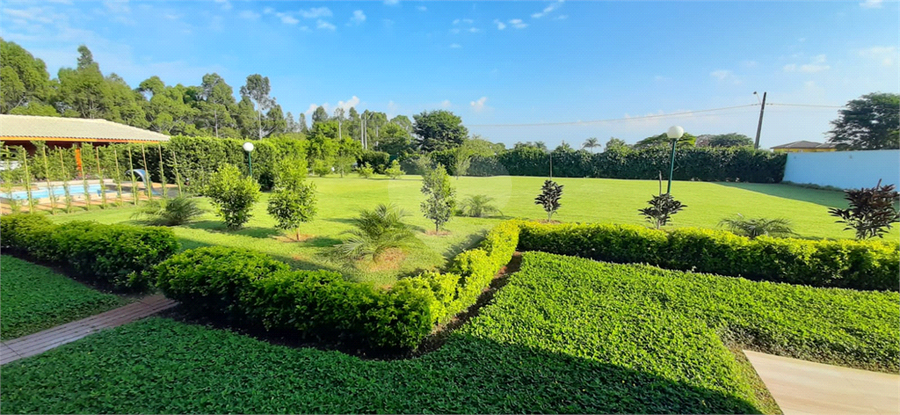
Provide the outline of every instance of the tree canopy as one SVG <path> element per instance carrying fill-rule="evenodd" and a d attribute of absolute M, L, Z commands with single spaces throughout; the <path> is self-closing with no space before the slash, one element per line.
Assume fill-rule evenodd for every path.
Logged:
<path fill-rule="evenodd" d="M 666 133 L 663 133 L 658 135 L 645 138 L 637 142 L 633 147 L 636 149 L 640 149 L 658 146 L 663 146 L 670 145 L 671 141 L 668 137 Z M 678 140 L 677 147 L 692 147 L 695 145 L 696 137 L 686 132 L 685 132 L 682 137 Z"/>
<path fill-rule="evenodd" d="M 426 111 L 414 116 L 414 121 L 413 130 L 417 138 L 416 143 L 420 150 L 426 153 L 454 148 L 462 144 L 464 140 L 468 135 L 468 130 L 462 124 L 461 118 L 449 111 L 443 110 L 437 110 L 433 111 Z"/>
<path fill-rule="evenodd" d="M 861 150 L 894 149 L 900 149 L 900 94 L 884 93 L 871 93 L 854 100 L 849 101 L 845 108 L 839 111 L 839 118 L 831 122 L 833 129 L 828 132 L 830 142 L 836 144 L 836 148 L 840 150 Z"/>

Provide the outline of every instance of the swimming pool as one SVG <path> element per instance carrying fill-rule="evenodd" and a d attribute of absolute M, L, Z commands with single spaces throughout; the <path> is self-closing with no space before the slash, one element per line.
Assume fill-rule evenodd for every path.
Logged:
<path fill-rule="evenodd" d="M 28 197 L 28 191 L 14 191 L 12 192 L 0 192 L 0 198 L 19 200 L 26 200 Z M 115 193 L 115 190 L 109 190 L 98 184 L 92 184 L 88 186 L 88 191 L 93 195 L 100 196 L 103 190 L 106 194 Z M 45 187 L 31 190 L 32 198 L 38 199 L 50 197 L 50 191 Z M 69 185 L 69 195 L 84 195 L 85 190 L 83 185 Z M 65 189 L 61 186 L 53 186 L 52 191 L 55 196 L 65 196 Z"/>

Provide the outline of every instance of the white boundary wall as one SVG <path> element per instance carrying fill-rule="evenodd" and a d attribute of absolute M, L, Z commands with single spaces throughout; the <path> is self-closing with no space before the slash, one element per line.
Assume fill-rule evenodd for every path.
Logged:
<path fill-rule="evenodd" d="M 900 185 L 900 150 L 870 150 L 866 151 L 809 152 L 797 153 L 788 153 L 783 181 L 788 181 L 799 184 L 813 184 L 823 186 L 832 186 L 845 189 L 851 188 L 874 187 L 881 178 L 883 185 L 889 184 Z"/>

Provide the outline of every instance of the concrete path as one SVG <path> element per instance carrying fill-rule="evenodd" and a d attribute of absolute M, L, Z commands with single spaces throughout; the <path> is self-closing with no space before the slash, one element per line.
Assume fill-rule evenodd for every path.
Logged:
<path fill-rule="evenodd" d="M 93 316 L 36 333 L 0 343 L 0 365 L 39 354 L 64 344 L 72 342 L 104 329 L 116 327 L 151 315 L 176 305 L 175 301 L 167 299 L 162 295 L 154 295 L 142 299 L 134 303 Z"/>
<path fill-rule="evenodd" d="M 749 351 L 743 351 L 785 415 L 804 414 L 873 414 L 877 415 L 900 414 L 900 375 L 854 369 L 823 364 Z"/>

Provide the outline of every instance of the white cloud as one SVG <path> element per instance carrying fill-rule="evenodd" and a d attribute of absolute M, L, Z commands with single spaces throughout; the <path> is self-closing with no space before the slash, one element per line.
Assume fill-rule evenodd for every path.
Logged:
<path fill-rule="evenodd" d="M 564 20 L 568 18 L 568 15 L 560 15 L 553 19 L 556 20 Z"/>
<path fill-rule="evenodd" d="M 178 20 L 182 18 L 184 16 L 180 14 L 164 14 L 163 17 L 169 20 Z"/>
<path fill-rule="evenodd" d="M 427 11 L 427 7 L 425 6 L 417 6 L 417 10 L 422 11 L 420 12 L 424 12 Z"/>
<path fill-rule="evenodd" d="M 359 105 L 360 101 L 360 100 L 357 96 L 353 95 L 348 101 L 339 101 L 337 105 L 337 108 L 342 108 L 346 111 L 349 111 L 350 108 Z"/>
<path fill-rule="evenodd" d="M 810 63 L 801 65 L 795 64 L 788 64 L 783 67 L 784 72 L 791 72 L 814 73 L 825 71 L 831 68 L 826 63 L 826 55 L 822 54 L 813 57 Z"/>
<path fill-rule="evenodd" d="M 311 8 L 307 10 L 301 10 L 298 12 L 301 17 L 309 19 L 325 17 L 331 17 L 332 13 L 330 9 L 326 7 L 320 7 L 316 8 Z"/>
<path fill-rule="evenodd" d="M 517 29 L 521 29 L 525 28 L 529 25 L 525 23 L 520 19 L 512 19 L 507 22 L 511 25 L 511 26 Z"/>
<path fill-rule="evenodd" d="M 270 7 L 267 7 L 263 9 L 263 14 L 270 14 L 274 12 L 274 9 Z"/>
<path fill-rule="evenodd" d="M 352 23 L 359 24 L 363 23 L 366 19 L 366 15 L 364 14 L 362 10 L 355 10 L 350 20 L 351 20 Z"/>
<path fill-rule="evenodd" d="M 384 4 L 390 6 L 394 6 L 399 4 L 399 0 L 384 0 Z"/>
<path fill-rule="evenodd" d="M 447 109 L 451 107 L 452 105 L 450 101 L 449 100 L 445 100 L 440 103 L 440 107 L 444 109 Z"/>
<path fill-rule="evenodd" d="M 486 97 L 482 97 L 476 101 L 472 101 L 470 102 L 470 106 L 474 112 L 480 112 L 487 107 L 486 106 L 485 104 L 488 98 Z"/>
<path fill-rule="evenodd" d="M 457 43 L 454 43 L 448 46 L 453 49 L 458 49 L 463 47 L 461 45 Z"/>
<path fill-rule="evenodd" d="M 298 24 L 299 20 L 289 15 L 285 14 L 281 14 L 279 17 L 283 23 L 293 25 Z"/>
<path fill-rule="evenodd" d="M 229 10 L 233 7 L 232 6 L 229 0 L 214 0 L 216 4 L 217 3 L 218 3 L 222 5 L 222 10 Z"/>
<path fill-rule="evenodd" d="M 496 19 L 495 19 L 493 23 L 496 25 L 498 30 L 503 30 L 506 28 L 506 24 Z"/>
<path fill-rule="evenodd" d="M 883 66 L 892 66 L 894 62 L 894 58 L 898 55 L 894 46 L 875 46 L 858 51 L 860 56 L 880 61 Z"/>
<path fill-rule="evenodd" d="M 709 75 L 720 80 L 723 80 L 727 78 L 732 75 L 731 71 L 727 70 L 718 70 L 711 72 Z"/>
<path fill-rule="evenodd" d="M 261 15 L 250 10 L 243 10 L 237 15 L 241 18 L 249 20 L 254 20 L 258 19 Z"/>
<path fill-rule="evenodd" d="M 449 31 L 453 34 L 458 34 L 460 31 L 460 29 L 456 28 L 454 28 Z"/>
<path fill-rule="evenodd" d="M 563 0 L 561 0 L 556 2 L 552 3 L 546 7 L 540 12 L 532 14 L 531 17 L 537 19 L 542 17 L 552 12 L 563 4 Z"/>
<path fill-rule="evenodd" d="M 863 8 L 869 9 L 876 8 L 881 8 L 882 4 L 882 0 L 867 0 L 859 4 Z"/>
<path fill-rule="evenodd" d="M 470 27 L 468 31 L 471 33 L 476 33 L 480 31 L 480 30 L 474 27 Z"/>
<path fill-rule="evenodd" d="M 104 4 L 108 11 L 115 14 L 130 14 L 130 8 L 128 5 L 128 0 L 105 0 Z"/>
<path fill-rule="evenodd" d="M 326 21 L 319 19 L 316 26 L 318 29 L 335 30 L 336 28 L 334 25 Z"/>

